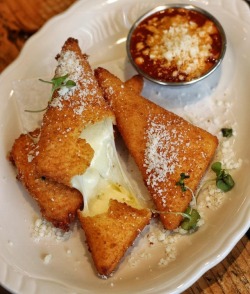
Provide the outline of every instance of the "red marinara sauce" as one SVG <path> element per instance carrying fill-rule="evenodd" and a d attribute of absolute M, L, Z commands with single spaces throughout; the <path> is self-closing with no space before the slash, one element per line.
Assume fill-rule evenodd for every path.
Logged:
<path fill-rule="evenodd" d="M 158 81 L 174 83 L 191 81 L 200 77 L 207 73 L 220 59 L 223 48 L 222 36 L 217 26 L 212 20 L 202 13 L 198 11 L 178 7 L 174 7 L 159 11 L 145 18 L 134 30 L 131 35 L 130 42 L 130 54 L 136 66 L 149 77 Z"/>

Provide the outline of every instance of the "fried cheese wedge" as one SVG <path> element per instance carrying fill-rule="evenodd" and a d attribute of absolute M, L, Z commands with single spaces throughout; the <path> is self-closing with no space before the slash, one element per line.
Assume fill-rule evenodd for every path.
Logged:
<path fill-rule="evenodd" d="M 42 176 L 77 189 L 82 193 L 84 201 L 84 207 L 82 211 L 79 210 L 78 215 L 87 238 L 87 242 L 93 257 L 99 256 L 98 271 L 99 275 L 107 275 L 116 267 L 128 247 L 134 240 L 140 230 L 149 222 L 151 214 L 150 210 L 145 210 L 133 191 L 132 187 L 121 166 L 115 145 L 113 125 L 115 121 L 114 114 L 106 102 L 95 78 L 86 56 L 81 53 L 77 40 L 70 38 L 65 43 L 60 54 L 57 58 L 58 64 L 55 77 L 67 76 L 68 80 L 77 84 L 71 89 L 60 89 L 55 92 L 43 119 L 40 136 L 37 146 L 37 154 L 34 159 L 37 165 L 37 172 Z M 124 225 L 130 233 L 129 238 L 120 239 L 119 245 L 115 236 L 121 234 L 121 226 L 112 226 L 115 220 L 119 225 L 125 218 L 129 220 Z M 94 246 L 92 240 L 96 235 L 96 231 L 103 232 L 109 225 L 110 235 L 102 235 L 103 241 Z M 110 206 L 113 200 L 118 201 L 117 208 L 124 207 L 121 214 L 116 214 Z M 138 215 L 145 213 L 143 221 L 136 222 L 130 215 Z M 106 243 L 118 245 L 112 248 L 107 248 Z M 107 259 L 108 255 L 115 256 L 115 260 Z M 107 253 L 100 256 L 99 251 Z M 99 263 L 105 265 L 99 268 Z M 96 221 L 100 218 L 104 221 Z"/>
<path fill-rule="evenodd" d="M 70 188 L 62 184 L 54 182 L 45 178 L 42 178 L 37 175 L 34 160 L 33 161 L 36 151 L 36 144 L 32 138 L 32 137 L 36 137 L 37 133 L 26 134 L 22 134 L 14 142 L 9 158 L 16 167 L 17 169 L 17 178 L 23 185 L 27 189 L 29 193 L 39 205 L 42 216 L 56 227 L 66 231 L 69 229 L 70 225 L 75 219 L 77 215 L 77 210 L 82 208 L 83 204 L 82 194 L 78 190 Z"/>
<path fill-rule="evenodd" d="M 85 216 L 80 212 L 78 214 L 82 227 L 85 232 L 87 244 L 92 255 L 93 261 L 99 275 L 103 278 L 109 277 L 117 268 L 123 256 L 139 234 L 149 222 L 151 217 L 151 213 L 149 209 L 136 209 L 131 206 L 113 199 L 111 199 L 109 205 L 108 211 L 91 217 Z"/>
<path fill-rule="evenodd" d="M 55 74 L 55 78 L 61 77 L 68 75 L 68 80 L 75 82 L 75 86 L 71 88 L 63 87 L 55 91 L 44 116 L 42 122 L 40 138 L 38 142 L 37 155 L 35 158 L 38 174 L 45 177 L 72 187 L 72 178 L 76 175 L 83 174 L 89 166 L 94 154 L 94 152 L 90 145 L 80 136 L 82 131 L 88 126 L 105 120 L 113 122 L 115 119 L 113 113 L 104 101 L 103 96 L 87 60 L 87 55 L 82 54 L 76 39 L 69 38 L 63 46 L 61 52 L 56 58 L 58 63 Z"/>
<path fill-rule="evenodd" d="M 218 139 L 206 131 L 198 127 L 193 125 L 175 114 L 162 108 L 154 103 L 137 94 L 128 87 L 118 78 L 103 68 L 99 68 L 94 72 L 106 98 L 115 114 L 118 128 L 128 149 L 136 162 L 142 174 L 144 181 L 155 204 L 157 211 L 159 211 L 161 220 L 165 228 L 169 230 L 176 229 L 182 220 L 182 216 L 178 213 L 185 211 L 193 198 L 190 189 L 195 192 L 213 157 L 218 144 Z M 190 176 L 185 181 L 185 185 L 190 188 L 183 192 L 181 187 L 175 184 L 180 180 L 180 173 Z"/>

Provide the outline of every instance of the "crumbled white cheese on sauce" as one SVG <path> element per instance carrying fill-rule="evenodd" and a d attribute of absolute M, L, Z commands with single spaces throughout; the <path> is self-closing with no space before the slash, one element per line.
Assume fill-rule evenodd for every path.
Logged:
<path fill-rule="evenodd" d="M 197 28 L 197 24 L 193 22 L 186 22 L 181 24 L 177 23 L 173 23 L 168 29 L 163 31 L 161 44 L 157 46 L 151 47 L 150 58 L 153 59 L 158 59 L 165 58 L 169 64 L 169 66 L 174 62 L 177 67 L 177 69 L 182 71 L 187 74 L 189 74 L 194 71 L 195 71 L 198 66 L 203 67 L 203 64 L 206 60 L 211 54 L 210 52 L 212 48 L 211 44 L 212 42 L 211 38 L 208 39 L 208 28 L 206 27 Z M 205 40 L 210 40 L 210 42 L 206 43 Z M 173 75 L 177 74 L 177 72 L 173 72 Z"/>
<path fill-rule="evenodd" d="M 219 39 L 218 30 L 214 22 L 208 19 L 204 19 L 199 13 L 195 15 L 202 19 L 199 21 L 191 18 L 192 12 L 181 9 L 176 8 L 174 14 L 168 14 L 168 10 L 156 13 L 145 19 L 140 23 L 133 33 L 133 39 L 136 40 L 135 45 L 131 44 L 131 53 L 136 64 L 151 77 L 156 77 L 162 80 L 176 80 L 180 81 L 189 80 L 199 77 L 206 73 L 218 59 L 219 51 L 216 40 Z M 217 38 L 213 37 L 217 34 Z"/>

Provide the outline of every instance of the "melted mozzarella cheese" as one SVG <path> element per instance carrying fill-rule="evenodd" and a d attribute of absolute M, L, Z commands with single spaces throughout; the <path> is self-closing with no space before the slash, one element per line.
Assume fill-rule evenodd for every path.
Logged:
<path fill-rule="evenodd" d="M 142 208 L 135 197 L 131 187 L 121 167 L 115 146 L 113 130 L 113 123 L 111 118 L 109 118 L 94 124 L 90 125 L 83 130 L 80 137 L 86 140 L 94 150 L 94 156 L 89 167 L 87 169 L 84 174 L 74 176 L 71 181 L 73 187 L 79 190 L 82 194 L 84 198 L 84 207 L 83 214 L 87 216 L 93 216 L 104 212 L 108 210 L 109 202 L 110 199 L 115 199 L 120 202 L 124 202 L 133 207 Z"/>

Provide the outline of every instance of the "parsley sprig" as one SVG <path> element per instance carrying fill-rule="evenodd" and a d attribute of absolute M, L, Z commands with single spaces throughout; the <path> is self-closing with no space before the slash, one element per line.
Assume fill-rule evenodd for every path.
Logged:
<path fill-rule="evenodd" d="M 67 75 L 52 78 L 52 80 L 50 81 L 42 80 L 44 79 L 39 79 L 39 81 L 50 84 L 52 85 L 51 94 L 49 101 L 49 103 L 52 99 L 53 95 L 55 91 L 64 87 L 65 87 L 68 89 L 72 88 L 72 87 L 76 86 L 76 83 L 72 80 L 68 79 L 69 75 L 70 74 L 65 74 Z M 38 110 L 25 110 L 25 112 L 32 112 L 36 113 L 37 112 L 41 112 L 46 110 L 48 106 L 45 107 L 45 108 Z"/>

